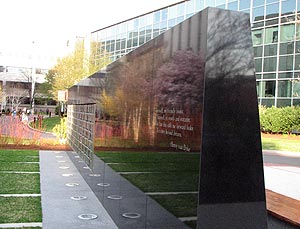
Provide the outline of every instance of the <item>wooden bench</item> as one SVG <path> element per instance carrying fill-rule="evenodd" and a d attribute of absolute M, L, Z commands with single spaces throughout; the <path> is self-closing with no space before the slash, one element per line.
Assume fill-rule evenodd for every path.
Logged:
<path fill-rule="evenodd" d="M 268 213 L 271 214 L 277 218 L 290 223 L 293 225 L 298 226 L 300 227 L 300 201 L 291 198 L 275 192 L 266 189 L 266 201 Z"/>

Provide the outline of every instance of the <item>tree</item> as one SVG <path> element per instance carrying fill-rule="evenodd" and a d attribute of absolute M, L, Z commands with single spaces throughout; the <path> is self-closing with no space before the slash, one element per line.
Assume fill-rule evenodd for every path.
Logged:
<path fill-rule="evenodd" d="M 25 89 L 27 92 L 28 96 L 30 100 L 30 107 L 33 108 L 34 100 L 36 93 L 35 78 L 34 80 L 33 74 L 36 74 L 32 71 L 36 71 L 33 69 L 25 71 L 22 72 L 25 83 Z M 17 96 L 19 96 L 18 94 Z"/>
<path fill-rule="evenodd" d="M 52 86 L 54 82 L 55 76 L 55 71 L 53 70 L 49 70 L 45 77 L 45 82 L 41 84 L 37 87 L 37 91 L 42 94 L 46 97 L 48 98 L 52 98 L 53 93 L 52 92 Z"/>
<path fill-rule="evenodd" d="M 98 61 L 96 61 L 96 57 L 97 51 L 98 46 L 91 43 L 91 53 L 89 56 L 85 50 L 83 41 L 78 41 L 75 47 L 74 52 L 60 59 L 58 59 L 57 63 L 52 70 L 49 76 L 48 74 L 49 79 L 48 83 L 52 85 L 52 93 L 55 98 L 57 98 L 57 92 L 60 90 L 65 90 L 69 88 L 83 79 L 94 73 L 109 63 L 109 58 L 105 57 Z"/>

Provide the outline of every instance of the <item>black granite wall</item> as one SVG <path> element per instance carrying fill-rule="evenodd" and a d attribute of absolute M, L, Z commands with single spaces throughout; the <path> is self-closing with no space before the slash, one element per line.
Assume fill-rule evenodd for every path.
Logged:
<path fill-rule="evenodd" d="M 100 146 L 137 151 L 144 155 L 139 159 L 131 160 L 131 164 L 138 165 L 148 160 L 150 164 L 157 163 L 157 167 L 161 166 L 158 161 L 148 159 L 152 157 L 151 153 L 142 151 L 163 152 L 171 158 L 176 154 L 200 155 L 200 166 L 187 172 L 190 161 L 180 161 L 179 169 L 166 161 L 164 172 L 157 175 L 157 180 L 167 177 L 194 177 L 195 188 L 186 190 L 190 185 L 191 179 L 178 180 L 178 189 L 198 194 L 198 202 L 191 205 L 198 211 L 181 215 L 192 217 L 197 215 L 197 228 L 267 228 L 263 170 L 253 58 L 249 15 L 243 13 L 211 8 L 207 8 L 109 65 L 105 71 L 105 76 L 100 79 L 98 88 L 87 102 L 96 102 L 99 110 L 96 125 L 96 136 Z M 72 95 L 73 102 L 85 93 L 90 93 L 88 85 L 77 85 Z M 142 175 L 145 181 L 154 175 L 152 170 L 144 169 L 149 175 Z M 148 190 L 163 192 L 166 190 L 155 190 L 154 185 L 146 182 Z M 174 202 L 179 203 L 174 200 L 180 196 L 173 194 Z M 156 228 L 168 228 L 162 224 Z"/>

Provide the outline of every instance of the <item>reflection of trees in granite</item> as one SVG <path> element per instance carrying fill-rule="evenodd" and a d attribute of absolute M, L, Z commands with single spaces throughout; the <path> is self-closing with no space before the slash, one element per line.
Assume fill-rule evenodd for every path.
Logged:
<path fill-rule="evenodd" d="M 196 54 L 191 51 L 184 51 L 180 50 L 175 53 L 171 60 L 160 67 L 157 71 L 157 77 L 154 83 L 154 89 L 156 92 L 156 98 L 160 106 L 167 107 L 173 107 L 179 109 L 185 109 L 199 107 L 199 102 L 202 101 L 203 95 L 203 85 L 204 63 L 203 58 L 199 55 Z"/>
<path fill-rule="evenodd" d="M 106 96 L 102 96 L 102 103 L 107 105 L 103 106 L 104 110 L 110 117 L 119 120 L 121 125 L 123 138 L 125 139 L 133 137 L 134 142 L 138 142 L 140 137 L 141 128 L 145 126 L 146 118 L 149 124 L 150 119 L 145 117 L 150 114 L 146 112 L 148 107 L 149 110 L 149 95 L 151 86 L 152 70 L 152 62 L 153 54 L 150 46 L 146 46 L 138 52 L 135 52 L 128 55 L 117 62 L 113 63 L 109 71 L 107 90 L 104 92 Z"/>
<path fill-rule="evenodd" d="M 252 43 L 251 38 L 251 31 L 244 28 L 250 28 L 250 23 L 247 14 L 239 14 L 237 17 L 237 12 L 229 11 L 217 11 L 209 16 L 208 21 L 206 61 L 206 77 L 205 82 L 206 91 L 211 91 L 205 100 L 207 105 L 213 107 L 212 104 L 217 103 L 219 109 L 223 115 L 221 119 L 218 114 L 212 109 L 208 109 L 208 120 L 211 120 L 209 130 L 217 132 L 221 129 L 228 134 L 236 130 L 231 126 L 239 126 L 244 120 L 251 120 L 247 117 L 242 117 L 240 114 L 236 119 L 231 118 L 236 114 L 232 114 L 232 110 L 227 107 L 235 107 L 238 112 L 245 114 L 256 114 L 252 111 L 257 111 L 257 102 L 249 103 L 246 97 L 251 101 L 257 101 L 256 93 L 252 93 L 256 91 Z M 246 107 L 244 103 L 248 104 Z"/>

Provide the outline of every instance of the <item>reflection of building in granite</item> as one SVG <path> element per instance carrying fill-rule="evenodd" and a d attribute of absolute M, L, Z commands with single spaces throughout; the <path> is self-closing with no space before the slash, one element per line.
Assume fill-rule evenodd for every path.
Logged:
<path fill-rule="evenodd" d="M 277 106 L 300 105 L 300 39 L 299 35 L 300 29 L 298 14 L 300 10 L 300 0 L 197 0 L 191 0 L 182 2 L 118 23 L 92 32 L 92 42 L 97 42 L 102 45 L 99 49 L 99 58 L 101 58 L 101 49 L 107 51 L 111 56 L 112 60 L 115 60 L 143 44 L 204 8 L 208 6 L 214 6 L 220 8 L 232 10 L 236 10 L 250 13 L 255 58 L 258 100 L 260 104 L 270 106 L 274 105 Z"/>

